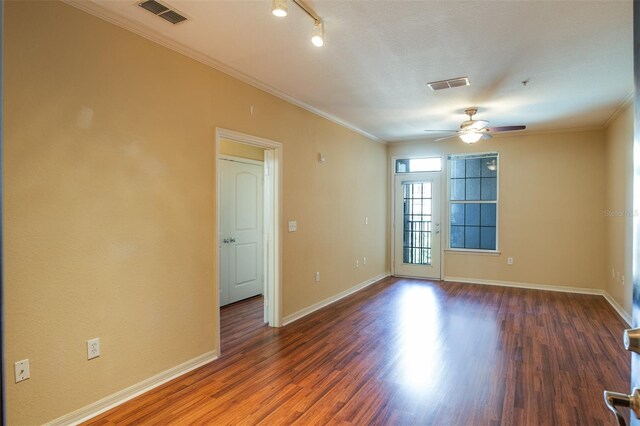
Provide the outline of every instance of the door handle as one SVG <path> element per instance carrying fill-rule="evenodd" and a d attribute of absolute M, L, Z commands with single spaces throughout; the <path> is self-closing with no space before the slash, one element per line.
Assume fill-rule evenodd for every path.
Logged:
<path fill-rule="evenodd" d="M 634 352 L 640 354 L 640 327 L 635 329 L 626 329 L 623 336 L 624 346 L 626 350 Z"/>
<path fill-rule="evenodd" d="M 230 237 L 229 242 L 234 243 L 236 242 L 236 239 L 235 238 L 231 238 Z"/>
<path fill-rule="evenodd" d="M 629 395 L 622 393 L 608 391 L 604 391 L 604 399 L 607 406 L 615 415 L 619 426 L 626 426 L 626 421 L 618 409 L 618 407 L 629 407 L 635 414 L 636 418 L 640 418 L 640 389 L 635 388 L 632 394 Z"/>
<path fill-rule="evenodd" d="M 225 238 L 224 240 L 223 238 L 223 243 L 228 243 L 231 241 L 227 238 Z"/>

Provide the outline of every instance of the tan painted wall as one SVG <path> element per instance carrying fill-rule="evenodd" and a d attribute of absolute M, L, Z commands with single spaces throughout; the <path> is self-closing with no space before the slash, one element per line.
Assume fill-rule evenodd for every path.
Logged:
<path fill-rule="evenodd" d="M 633 197 L 633 114 L 634 110 L 633 106 L 629 106 L 611 123 L 606 132 L 606 183 L 605 216 L 607 240 L 607 260 L 605 273 L 606 277 L 606 290 L 628 314 L 632 312 L 632 255 Z"/>
<path fill-rule="evenodd" d="M 228 140 L 224 139 L 220 139 L 219 153 L 225 155 L 233 156 L 257 161 L 264 161 L 264 149 L 257 147 L 240 143 L 238 143 Z"/>
<path fill-rule="evenodd" d="M 6 384 L 9 425 L 36 424 L 51 420 L 214 349 L 217 326 L 214 322 L 216 303 L 214 169 L 214 126 L 218 126 L 284 143 L 284 221 L 297 219 L 299 232 L 283 234 L 283 315 L 288 315 L 388 270 L 386 147 L 140 37 L 58 2 L 7 2 L 6 6 L 4 84 L 6 368 L 11 373 L 14 361 L 30 358 L 32 378 L 17 385 L 9 373 Z M 100 336 L 103 356 L 87 362 L 85 340 Z M 368 264 L 355 269 L 355 259 L 367 255 Z M 326 164 L 316 162 L 319 150 L 326 154 Z M 322 272 L 322 282 L 314 284 L 314 271 Z M 370 225 L 364 226 L 364 216 L 370 217 Z"/>
<path fill-rule="evenodd" d="M 392 145 L 389 150 L 391 156 L 414 155 L 443 155 L 456 153 L 496 151 L 500 153 L 499 256 L 451 253 L 444 255 L 446 277 L 590 288 L 604 288 L 605 277 L 602 265 L 606 262 L 604 204 L 606 174 L 604 170 L 605 144 L 604 130 L 583 132 L 522 135 L 500 135 L 470 146 L 455 139 L 433 143 L 422 142 Z M 508 256 L 515 258 L 512 266 L 506 265 Z"/>

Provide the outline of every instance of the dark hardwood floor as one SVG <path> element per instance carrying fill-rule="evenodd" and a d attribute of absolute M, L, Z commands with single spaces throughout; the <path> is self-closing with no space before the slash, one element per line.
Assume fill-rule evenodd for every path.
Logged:
<path fill-rule="evenodd" d="M 308 425 L 615 425 L 614 418 L 603 405 L 603 389 L 622 391 L 629 389 L 630 358 L 621 345 L 625 324 L 602 297 L 468 284 L 389 278 L 278 330 L 262 325 L 262 299 L 254 298 L 222 309 L 222 353 L 221 358 L 86 422 L 91 425 L 117 424 Z"/>

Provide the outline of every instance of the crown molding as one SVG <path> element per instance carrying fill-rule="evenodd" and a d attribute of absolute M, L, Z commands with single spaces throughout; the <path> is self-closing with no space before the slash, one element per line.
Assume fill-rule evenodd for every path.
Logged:
<path fill-rule="evenodd" d="M 109 11 L 92 1 L 82 0 L 60 0 L 64 3 L 140 36 L 217 70 L 223 73 L 292 104 L 355 132 L 373 141 L 387 145 L 386 141 L 350 123 L 317 108 L 250 76 L 235 69 L 209 56 L 188 47 L 154 31 L 136 24 L 132 21 Z"/>
<path fill-rule="evenodd" d="M 625 109 L 633 103 L 634 95 L 633 89 L 621 102 L 611 114 L 603 124 L 602 128 L 608 128 L 611 124 L 614 121 L 620 116 Z"/>
<path fill-rule="evenodd" d="M 507 137 L 522 137 L 548 134 L 567 133 L 589 132 L 592 131 L 602 131 L 606 128 L 602 126 L 589 126 L 587 127 L 579 127 L 528 131 L 519 131 L 516 133 L 510 133 L 504 132 L 492 133 L 493 139 L 499 139 Z M 434 136 L 433 138 L 425 137 L 395 140 L 389 140 L 387 144 L 392 145 L 416 143 L 435 143 L 435 140 L 443 136 Z M 453 134 L 452 139 L 456 136 Z"/>

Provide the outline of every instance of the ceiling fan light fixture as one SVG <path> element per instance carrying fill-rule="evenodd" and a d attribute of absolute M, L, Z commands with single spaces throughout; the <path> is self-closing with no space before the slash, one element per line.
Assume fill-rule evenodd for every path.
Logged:
<path fill-rule="evenodd" d="M 472 132 L 464 132 L 459 135 L 460 139 L 464 142 L 468 144 L 472 144 L 477 142 L 481 139 L 483 134 L 480 132 L 470 131 Z"/>
<path fill-rule="evenodd" d="M 324 25 L 323 21 L 319 20 L 318 20 L 314 22 L 314 26 L 312 38 L 311 40 L 313 44 L 317 47 L 322 47 L 324 44 Z"/>
<path fill-rule="evenodd" d="M 272 0 L 272 14 L 277 17 L 283 17 L 287 16 L 288 12 L 288 7 L 287 0 Z"/>

